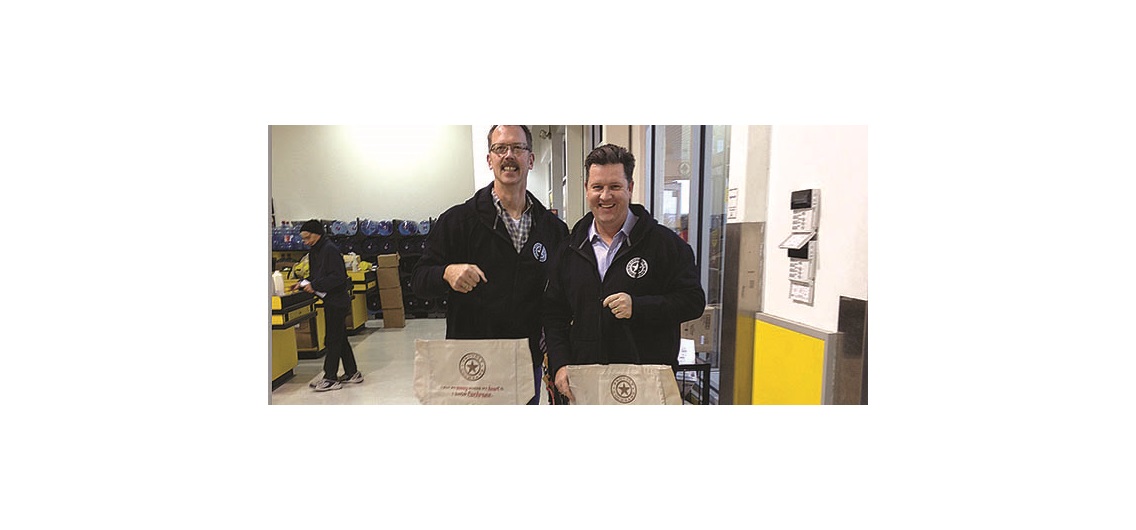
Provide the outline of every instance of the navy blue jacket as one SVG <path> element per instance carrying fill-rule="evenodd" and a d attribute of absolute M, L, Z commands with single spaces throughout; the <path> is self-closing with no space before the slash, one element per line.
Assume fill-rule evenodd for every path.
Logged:
<path fill-rule="evenodd" d="M 310 271 L 308 279 L 315 291 L 328 293 L 323 300 L 326 305 L 340 307 L 348 307 L 351 301 L 350 292 L 353 286 L 346 272 L 346 267 L 340 250 L 326 235 L 322 235 L 309 252 L 309 261 Z"/>
<path fill-rule="evenodd" d="M 510 236 L 493 203 L 491 183 L 464 203 L 451 207 L 440 216 L 427 235 L 424 252 L 414 268 L 412 286 L 415 295 L 421 298 L 448 296 L 446 339 L 528 338 L 534 363 L 543 362 L 540 346 L 542 297 L 547 281 L 547 265 L 551 260 L 554 251 L 568 236 L 568 226 L 548 210 L 530 193 L 532 223 L 528 239 L 518 254 Z M 469 294 L 453 291 L 443 277 L 445 266 L 462 263 L 478 265 L 488 281 L 479 283 Z"/>
<path fill-rule="evenodd" d="M 681 323 L 701 317 L 705 306 L 705 295 L 690 246 L 667 227 L 659 224 L 642 205 L 631 204 L 631 212 L 638 217 L 629 239 L 620 248 L 601 282 L 594 252 L 587 236 L 594 217 L 590 212 L 576 224 L 564 248 L 558 250 L 545 295 L 544 323 L 551 376 L 562 366 L 570 364 L 603 364 L 616 363 L 678 365 Z M 632 296 L 632 318 L 618 319 L 602 303 L 606 297 L 621 291 Z"/>

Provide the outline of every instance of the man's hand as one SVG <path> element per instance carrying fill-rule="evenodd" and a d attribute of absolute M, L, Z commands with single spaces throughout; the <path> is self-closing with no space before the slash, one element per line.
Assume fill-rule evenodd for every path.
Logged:
<path fill-rule="evenodd" d="M 485 275 L 477 265 L 471 264 L 451 264 L 445 268 L 443 277 L 454 291 L 462 293 L 468 293 L 481 281 L 487 282 Z"/>
<path fill-rule="evenodd" d="M 626 319 L 630 319 L 632 315 L 632 299 L 629 294 L 621 292 L 609 296 L 604 299 L 603 306 L 608 307 L 616 318 Z"/>
<path fill-rule="evenodd" d="M 313 294 L 316 292 L 308 280 L 304 279 L 292 285 L 288 288 L 290 292 L 302 291 Z"/>
<path fill-rule="evenodd" d="M 565 366 L 558 369 L 558 370 L 555 376 L 555 381 L 554 383 L 558 391 L 565 396 L 571 401 L 573 401 L 569 386 L 568 374 Z"/>

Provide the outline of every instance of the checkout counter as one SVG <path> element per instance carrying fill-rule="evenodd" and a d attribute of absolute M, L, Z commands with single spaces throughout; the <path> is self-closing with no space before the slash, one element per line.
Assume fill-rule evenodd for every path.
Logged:
<path fill-rule="evenodd" d="M 367 302 L 367 296 L 378 297 L 377 275 L 373 270 L 365 271 L 347 271 L 352 284 L 350 312 L 343 324 L 349 334 L 354 333 L 363 328 L 369 317 Z M 298 358 L 303 359 L 315 359 L 322 356 L 326 343 L 327 324 L 323 300 L 313 296 L 314 311 L 313 318 L 298 323 L 295 329 Z M 285 278 L 285 287 L 286 291 L 299 280 Z"/>
<path fill-rule="evenodd" d="M 299 353 L 297 335 L 297 329 L 303 324 L 307 324 L 309 329 L 318 329 L 316 306 L 316 296 L 305 292 L 298 292 L 272 297 L 271 303 L 272 313 L 271 321 L 272 327 L 272 348 L 271 377 L 274 388 L 293 375 L 293 370 L 298 364 Z"/>
<path fill-rule="evenodd" d="M 371 297 L 376 299 L 379 295 L 376 271 L 371 270 L 349 271 L 347 273 L 353 284 L 352 294 L 351 313 L 346 324 L 349 333 L 356 331 L 364 326 L 369 317 L 367 299 Z"/>

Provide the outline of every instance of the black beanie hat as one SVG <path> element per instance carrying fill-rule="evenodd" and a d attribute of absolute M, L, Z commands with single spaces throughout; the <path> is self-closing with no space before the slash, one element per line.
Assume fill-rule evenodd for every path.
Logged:
<path fill-rule="evenodd" d="M 300 228 L 300 230 L 315 234 L 322 235 L 324 234 L 324 228 L 323 223 L 317 220 L 313 219 L 303 223 Z"/>

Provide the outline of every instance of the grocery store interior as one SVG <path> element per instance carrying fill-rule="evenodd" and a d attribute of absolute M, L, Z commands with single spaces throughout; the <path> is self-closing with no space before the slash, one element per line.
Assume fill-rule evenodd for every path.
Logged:
<path fill-rule="evenodd" d="M 12 315 L 4 351 L 19 367 L 4 386 L 6 518 L 14 528 L 150 528 L 382 526 L 440 528 L 831 528 L 988 527 L 1132 528 L 1133 435 L 1123 418 L 1130 417 L 1133 356 L 1123 348 L 1136 278 L 1094 253 L 1123 241 L 1135 167 L 1136 77 L 1127 73 L 1136 34 L 1122 3 L 718 2 L 679 4 L 631 2 L 501 3 L 13 3 L 5 12 L 5 189 Z M 352 314 L 343 324 L 366 379 L 323 394 L 306 386 L 320 369 L 320 307 L 284 311 L 275 325 L 271 273 L 304 252 L 288 246 L 296 222 L 324 218 L 330 235 L 372 265 L 394 245 L 399 281 L 434 218 L 490 181 L 484 135 L 493 121 L 533 121 L 535 161 L 528 188 L 569 223 L 584 213 L 582 156 L 600 141 L 626 145 L 638 159 L 634 200 L 691 243 L 707 298 L 706 318 L 684 326 L 682 401 L 678 407 L 421 407 L 412 387 L 415 342 L 445 336 L 444 299 L 383 301 L 380 266 L 359 278 Z M 868 369 L 868 254 L 871 258 L 875 370 Z M 43 292 L 49 272 L 67 278 Z"/>
<path fill-rule="evenodd" d="M 683 405 L 868 404 L 867 126 L 693 125 L 530 125 L 535 163 L 528 175 L 528 191 L 571 226 L 586 213 L 583 158 L 596 146 L 609 143 L 626 147 L 636 156 L 632 202 L 644 205 L 653 216 L 691 245 L 708 303 L 701 318 L 683 323 L 677 380 Z M 308 383 L 322 373 L 325 325 L 322 303 L 310 296 L 299 301 L 270 295 L 272 327 L 267 384 L 270 404 L 418 404 L 414 389 L 415 340 L 445 338 L 446 298 L 420 299 L 410 289 L 409 276 L 438 215 L 492 182 L 486 136 L 492 125 L 449 126 L 269 125 L 270 162 L 271 266 L 289 285 L 304 276 L 306 248 L 299 238 L 299 225 L 310 219 L 323 220 L 328 236 L 346 256 L 353 285 L 352 309 L 344 324 L 364 381 L 332 392 L 313 392 Z M 541 405 L 550 401 L 545 388 L 541 393 Z"/>

